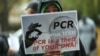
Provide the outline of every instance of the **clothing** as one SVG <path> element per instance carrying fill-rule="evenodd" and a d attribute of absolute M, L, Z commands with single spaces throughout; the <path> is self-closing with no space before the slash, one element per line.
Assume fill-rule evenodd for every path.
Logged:
<path fill-rule="evenodd" d="M 88 55 L 90 52 L 90 44 L 92 40 L 93 39 L 94 39 L 96 34 L 96 30 L 94 22 L 89 18 L 84 19 L 86 20 L 86 23 L 84 24 L 83 20 L 80 20 L 79 23 L 80 37 L 80 41 L 81 40 L 83 45 L 85 49 L 86 54 Z"/>
<path fill-rule="evenodd" d="M 9 47 L 7 40 L 7 37 L 3 36 L 5 35 L 0 35 L 0 56 L 7 56 Z"/>

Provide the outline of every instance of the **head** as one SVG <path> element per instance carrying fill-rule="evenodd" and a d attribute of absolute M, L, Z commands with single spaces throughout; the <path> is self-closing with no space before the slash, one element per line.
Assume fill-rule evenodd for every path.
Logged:
<path fill-rule="evenodd" d="M 33 2 L 29 4 L 27 8 L 28 9 L 26 9 L 28 14 L 32 14 L 37 13 L 38 5 L 38 3 Z"/>
<path fill-rule="evenodd" d="M 53 12 L 57 12 L 62 11 L 62 8 L 58 1 L 45 1 L 47 2 L 42 2 L 40 9 L 40 13 L 44 13 Z"/>

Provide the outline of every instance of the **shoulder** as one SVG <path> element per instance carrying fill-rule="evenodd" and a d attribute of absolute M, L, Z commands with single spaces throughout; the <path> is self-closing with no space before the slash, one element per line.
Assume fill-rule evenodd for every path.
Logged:
<path fill-rule="evenodd" d="M 88 23 L 92 25 L 95 25 L 95 21 L 94 23 L 93 19 L 89 18 L 87 18 Z"/>

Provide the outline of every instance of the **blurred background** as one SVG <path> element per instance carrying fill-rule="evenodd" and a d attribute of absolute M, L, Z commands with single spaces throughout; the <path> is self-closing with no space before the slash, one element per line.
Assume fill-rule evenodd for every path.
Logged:
<path fill-rule="evenodd" d="M 20 27 L 21 29 L 21 21 L 20 23 L 21 19 L 21 15 L 25 14 L 25 9 L 29 3 L 29 2 L 33 0 L 0 0 L 0 33 L 4 34 L 4 35 L 8 36 L 9 32 L 10 33 L 16 32 Z M 78 14 L 81 15 L 79 14 L 84 15 L 91 18 L 95 22 L 96 26 L 97 35 L 96 40 L 97 48 L 91 52 L 91 56 L 98 56 L 96 55 L 100 56 L 100 47 L 99 49 L 100 45 L 100 5 L 99 7 L 100 3 L 100 0 L 60 0 L 62 6 L 65 11 L 72 10 L 76 10 L 80 13 Z"/>

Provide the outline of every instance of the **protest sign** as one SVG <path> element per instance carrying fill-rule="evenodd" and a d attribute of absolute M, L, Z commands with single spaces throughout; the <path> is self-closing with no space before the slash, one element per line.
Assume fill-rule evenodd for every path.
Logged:
<path fill-rule="evenodd" d="M 27 54 L 32 54 L 45 53 L 46 50 L 53 50 L 60 49 L 62 52 L 69 51 L 79 50 L 79 39 L 78 34 L 79 36 L 78 26 L 77 15 L 77 11 L 66 11 L 62 12 L 48 13 L 39 14 L 25 15 L 22 16 L 22 22 L 21 20 L 22 25 L 23 33 L 24 47 L 26 55 Z"/>

